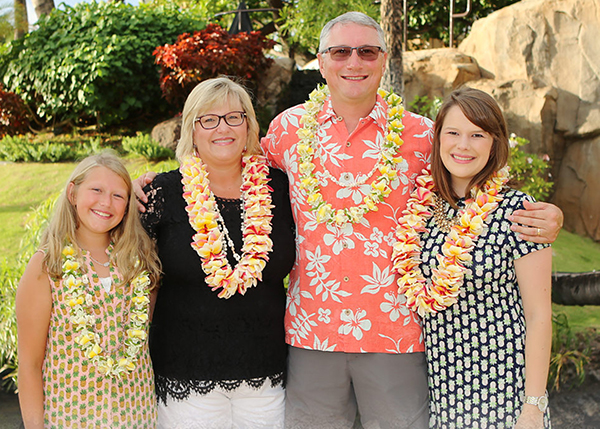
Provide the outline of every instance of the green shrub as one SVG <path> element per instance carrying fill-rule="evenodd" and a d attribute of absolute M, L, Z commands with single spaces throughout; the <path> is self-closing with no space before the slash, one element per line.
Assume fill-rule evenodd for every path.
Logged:
<path fill-rule="evenodd" d="M 156 141 L 152 139 L 150 135 L 138 132 L 135 137 L 127 137 L 123 138 L 122 145 L 123 149 L 127 152 L 139 155 L 150 161 L 158 161 L 166 159 L 173 158 L 175 154 L 171 149 L 160 146 Z"/>
<path fill-rule="evenodd" d="M 563 313 L 553 314 L 553 327 L 552 350 L 549 373 L 548 383 L 551 389 L 557 391 L 566 384 L 569 386 L 582 384 L 585 379 L 585 365 L 590 362 L 591 350 L 591 339 L 592 331 L 577 334 L 572 331 L 569 325 L 567 316 Z"/>
<path fill-rule="evenodd" d="M 509 164 L 511 169 L 512 185 L 516 188 L 532 196 L 537 200 L 544 201 L 550 194 L 553 184 L 549 179 L 550 177 L 548 173 L 549 167 L 548 162 L 550 158 L 546 155 L 541 156 L 524 152 L 521 147 L 530 143 L 527 139 L 511 134 L 509 142 L 510 144 L 510 153 Z"/>
<path fill-rule="evenodd" d="M 260 32 L 242 33 L 231 35 L 217 24 L 209 24 L 205 30 L 198 31 L 193 34 L 182 34 L 173 45 L 158 46 L 154 52 L 156 63 L 161 66 L 160 79 L 160 87 L 165 98 L 176 106 L 180 108 L 191 91 L 200 81 L 220 75 L 236 76 L 249 81 L 250 86 L 257 83 L 260 76 L 269 67 L 273 60 L 265 57 L 264 51 L 272 47 L 274 42 L 264 37 Z"/>
<path fill-rule="evenodd" d="M 42 142 L 36 142 L 31 140 L 26 136 L 6 136 L 0 142 L 0 160 L 15 162 L 52 162 L 71 161 L 80 159 L 92 153 L 98 152 L 102 146 L 101 139 L 97 138 L 77 143 L 73 145 L 49 140 Z"/>
<path fill-rule="evenodd" d="M 55 123 L 66 120 L 76 124 L 93 124 L 110 125 L 143 115 L 155 115 L 166 110 L 165 103 L 160 98 L 157 67 L 153 63 L 152 53 L 156 46 L 173 42 L 179 34 L 204 27 L 204 24 L 186 12 L 169 5 L 157 6 L 141 4 L 137 7 L 119 2 L 98 2 L 80 2 L 74 7 L 65 6 L 64 10 L 54 9 L 51 14 L 38 20 L 39 28 L 27 35 L 24 39 L 12 42 L 9 49 L 0 60 L 0 74 L 7 87 L 20 95 L 30 106 L 34 106 L 37 114 L 43 121 Z"/>
<path fill-rule="evenodd" d="M 18 95 L 12 92 L 4 91 L 3 87 L 0 83 L 0 139 L 6 135 L 24 134 L 28 129 L 28 125 L 29 123 L 27 110 L 23 101 Z"/>
<path fill-rule="evenodd" d="M 434 120 L 444 100 L 440 97 L 435 97 L 431 99 L 427 96 L 420 96 L 416 95 L 414 99 L 409 105 L 409 110 L 413 112 Z"/>
<path fill-rule="evenodd" d="M 18 366 L 17 351 L 17 335 L 15 310 L 15 299 L 17 286 L 28 262 L 37 249 L 42 233 L 46 227 L 58 195 L 57 194 L 42 203 L 29 214 L 25 228 L 25 233 L 22 239 L 18 258 L 10 263 L 5 260 L 0 261 L 0 380 L 5 390 L 14 390 L 17 385 L 16 375 Z"/>
<path fill-rule="evenodd" d="M 0 263 L 0 386 L 5 390 L 14 390 L 16 386 L 17 346 L 17 338 L 16 319 L 14 311 L 15 300 L 17 284 L 23 272 L 25 264 L 19 262 L 10 266 L 6 260 L 1 260 Z"/>

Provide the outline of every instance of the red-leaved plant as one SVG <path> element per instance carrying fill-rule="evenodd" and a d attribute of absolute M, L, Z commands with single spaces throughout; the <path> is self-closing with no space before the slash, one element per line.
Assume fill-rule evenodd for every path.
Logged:
<path fill-rule="evenodd" d="M 12 92 L 5 91 L 2 85 L 0 85 L 0 139 L 7 135 L 13 135 L 25 133 L 27 131 L 29 122 L 28 115 L 24 102 L 18 95 Z"/>
<path fill-rule="evenodd" d="M 174 44 L 157 47 L 153 53 L 156 63 L 161 66 L 160 77 L 160 85 L 163 95 L 167 101 L 177 106 L 182 106 L 187 96 L 196 85 L 203 80 L 221 75 L 236 76 L 246 80 L 249 86 L 256 87 L 260 75 L 269 68 L 273 60 L 265 56 L 264 51 L 274 46 L 275 42 L 265 37 L 258 31 L 248 33 L 244 32 L 233 35 L 228 34 L 223 28 L 215 24 L 208 24 L 207 28 L 192 35 L 185 33 L 180 35 Z"/>

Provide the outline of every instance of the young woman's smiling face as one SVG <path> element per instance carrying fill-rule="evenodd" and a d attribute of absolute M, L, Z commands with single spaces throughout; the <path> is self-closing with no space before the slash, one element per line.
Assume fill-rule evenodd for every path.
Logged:
<path fill-rule="evenodd" d="M 452 187 L 458 196 L 464 197 L 468 185 L 473 177 L 477 175 L 487 164 L 493 144 L 493 136 L 470 121 L 458 106 L 453 106 L 448 111 L 443 124 L 440 136 L 440 151 L 442 162 L 451 175 Z"/>

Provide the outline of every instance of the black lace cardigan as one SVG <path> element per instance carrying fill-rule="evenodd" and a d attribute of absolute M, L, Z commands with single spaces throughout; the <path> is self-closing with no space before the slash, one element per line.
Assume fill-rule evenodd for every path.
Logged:
<path fill-rule="evenodd" d="M 142 222 L 150 235 L 156 240 L 164 274 L 160 286 L 150 331 L 150 350 L 155 373 L 158 399 L 165 401 L 168 396 L 178 399 L 186 398 L 192 390 L 203 395 L 218 386 L 231 390 L 244 382 L 259 388 L 268 378 L 273 385 L 283 383 L 286 365 L 286 350 L 283 321 L 285 308 L 285 294 L 283 280 L 292 267 L 295 257 L 295 231 L 289 200 L 288 179 L 280 170 L 270 169 L 273 210 L 273 230 L 270 236 L 274 243 L 261 281 L 244 295 L 236 294 L 229 299 L 222 299 L 204 282 L 205 274 L 202 269 L 200 258 L 190 245 L 194 231 L 190 225 L 182 192 L 181 175 L 178 169 L 159 175 L 145 190 L 149 198 L 146 212 L 142 216 Z M 217 199 L 217 203 L 239 254 L 242 244 L 240 200 Z M 229 251 L 228 258 L 232 268 L 236 262 Z"/>

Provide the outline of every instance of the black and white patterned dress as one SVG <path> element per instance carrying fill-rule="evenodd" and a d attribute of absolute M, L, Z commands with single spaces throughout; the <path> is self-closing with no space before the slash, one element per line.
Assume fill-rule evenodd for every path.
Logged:
<path fill-rule="evenodd" d="M 486 220 L 487 229 L 480 235 L 472 254 L 473 260 L 465 275 L 458 302 L 444 311 L 428 315 L 424 320 L 430 399 L 430 428 L 512 428 L 520 414 L 524 400 L 525 364 L 525 318 L 514 267 L 514 260 L 548 246 L 520 240 L 510 229 L 511 222 L 506 217 L 515 210 L 522 208 L 523 201 L 532 198 L 521 192 L 508 189 L 496 210 Z M 428 223 L 428 231 L 421 236 L 423 247 L 421 268 L 426 278 L 431 277 L 431 267 L 437 266 L 436 254 L 441 252 L 446 235 L 439 230 L 432 216 Z M 549 411 L 545 411 L 545 427 L 550 428 Z M 446 202 L 448 217 L 454 216 L 455 212 Z"/>

